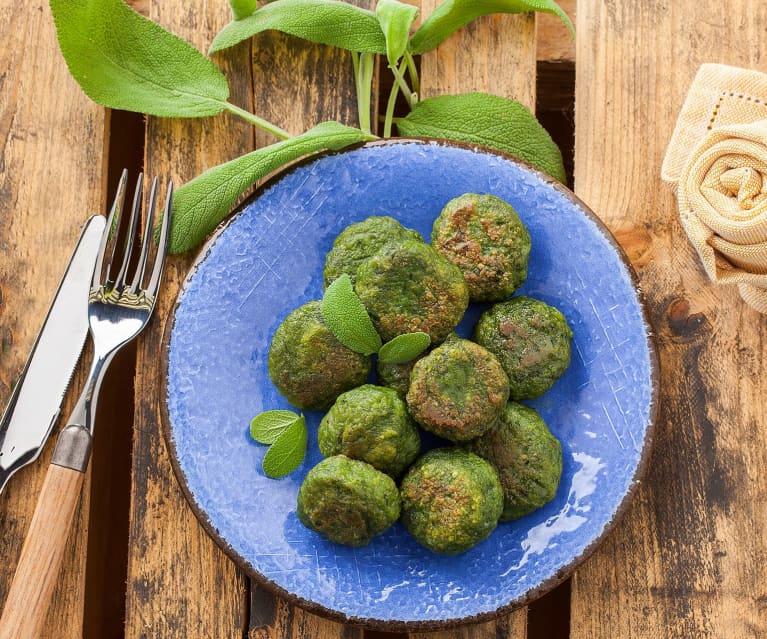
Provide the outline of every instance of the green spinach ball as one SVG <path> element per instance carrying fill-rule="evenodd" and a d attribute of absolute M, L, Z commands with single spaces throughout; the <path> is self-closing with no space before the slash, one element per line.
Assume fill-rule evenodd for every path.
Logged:
<path fill-rule="evenodd" d="M 488 460 L 498 471 L 504 494 L 504 506 L 501 520 L 505 521 L 519 518 L 532 512 L 552 500 L 555 496 L 562 472 L 562 451 L 560 442 L 551 434 L 545 422 L 535 410 L 514 402 L 509 403 L 492 429 L 467 445 L 467 449 Z"/>
<path fill-rule="evenodd" d="M 470 452 L 460 448 L 438 448 L 425 453 L 410 469 L 401 482 L 400 493 L 402 501 L 402 523 L 419 543 L 436 553 L 452 555 L 466 551 L 490 535 L 496 527 L 503 508 L 503 493 L 497 472 L 489 462 Z"/>
<path fill-rule="evenodd" d="M 354 547 L 366 546 L 376 535 L 383 533 L 398 519 L 400 512 L 400 501 L 396 484 L 391 477 L 364 462 L 339 455 L 324 459 L 308 472 L 298 492 L 297 505 L 297 516 L 306 527 L 337 543 Z"/>
<path fill-rule="evenodd" d="M 410 240 L 424 241 L 422 237 L 418 232 L 404 227 L 394 218 L 387 216 L 370 216 L 364 220 L 347 226 L 336 238 L 331 250 L 326 257 L 323 275 L 325 288 L 343 273 L 348 274 L 353 284 L 356 279 L 356 274 L 360 264 L 371 257 L 387 244 Z"/>
<path fill-rule="evenodd" d="M 407 406 L 394 389 L 367 384 L 343 393 L 338 398 L 320 423 L 318 434 L 319 449 L 325 457 L 341 454 L 367 462 L 377 469 L 397 478 L 416 458 L 420 449 L 420 438 L 417 427 L 407 411 Z"/>
<path fill-rule="evenodd" d="M 480 435 L 490 428 L 508 401 L 509 395 L 509 381 L 501 365 L 493 354 L 478 344 L 452 335 L 444 343 L 416 362 L 411 373 L 409 387 L 406 398 L 409 410 L 417 422 L 433 433 L 454 442 L 464 442 Z"/>
<path fill-rule="evenodd" d="M 355 291 L 367 310 L 382 339 L 388 341 L 401 334 L 421 331 L 429 334 L 433 344 L 441 343 L 460 321 L 468 305 L 468 288 L 460 270 L 422 241 L 407 240 L 400 243 L 389 245 L 361 264 L 357 272 Z"/>
<path fill-rule="evenodd" d="M 313 301 L 299 307 L 289 314 L 276 330 L 272 340 L 268 357 L 268 370 L 271 379 L 281 394 L 296 408 L 310 410 L 327 409 L 341 393 L 365 382 L 371 369 L 371 358 L 352 351 L 340 343 L 323 321 L 319 301 Z"/>
<path fill-rule="evenodd" d="M 573 333 L 562 313 L 558 309 L 539 300 L 523 296 L 518 296 L 506 302 L 497 303 L 481 315 L 475 328 L 473 339 L 497 357 L 509 378 L 511 399 L 526 399 L 538 397 L 550 388 L 569 366 L 571 359 L 571 345 Z"/>
<path fill-rule="evenodd" d="M 522 285 L 527 276 L 528 259 L 531 248 L 531 239 L 527 229 L 512 206 L 495 196 L 467 193 L 448 202 L 434 223 L 431 235 L 431 245 L 441 254 L 460 269 L 467 281 L 471 301 L 499 301 L 507 298 Z"/>

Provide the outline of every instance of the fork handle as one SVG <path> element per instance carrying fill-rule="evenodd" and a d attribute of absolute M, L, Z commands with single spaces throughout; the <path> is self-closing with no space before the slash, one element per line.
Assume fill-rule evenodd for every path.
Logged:
<path fill-rule="evenodd" d="M 54 591 L 64 554 L 64 550 L 80 495 L 85 472 L 70 467 L 59 465 L 54 461 L 49 466 L 23 547 L 0 621 L 0 639 L 37 639 L 40 635 Z M 61 457 L 62 446 L 73 433 L 70 429 L 79 427 L 68 426 L 62 433 L 57 444 L 54 460 Z"/>

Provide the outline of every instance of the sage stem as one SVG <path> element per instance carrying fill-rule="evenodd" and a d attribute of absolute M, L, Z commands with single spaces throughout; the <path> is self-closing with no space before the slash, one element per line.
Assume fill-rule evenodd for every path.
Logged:
<path fill-rule="evenodd" d="M 414 59 L 410 51 L 408 49 L 405 53 L 405 59 L 407 63 L 408 74 L 413 88 L 413 92 L 416 96 L 420 96 L 420 81 L 417 67 Z"/>
<path fill-rule="evenodd" d="M 390 65 L 390 68 L 397 84 L 411 107 L 411 108 L 416 104 L 417 100 L 413 93 L 410 89 L 402 73 L 399 68 Z"/>
<path fill-rule="evenodd" d="M 293 137 L 291 134 L 264 119 L 241 108 L 226 101 L 225 109 L 231 113 L 240 117 L 250 123 L 256 126 L 280 139 L 285 140 Z"/>

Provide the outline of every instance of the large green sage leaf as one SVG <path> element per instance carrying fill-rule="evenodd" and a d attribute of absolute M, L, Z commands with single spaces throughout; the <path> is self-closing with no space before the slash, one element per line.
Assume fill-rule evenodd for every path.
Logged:
<path fill-rule="evenodd" d="M 324 294 L 321 304 L 321 312 L 323 320 L 336 338 L 346 347 L 358 353 L 365 355 L 370 355 L 378 351 L 382 344 L 381 338 L 377 332 L 365 307 L 355 293 L 349 275 L 344 273 L 330 284 Z"/>
<path fill-rule="evenodd" d="M 335 150 L 372 138 L 360 130 L 333 122 L 324 122 L 301 135 L 260 149 L 215 167 L 211 168 L 176 190 L 173 200 L 173 221 L 170 242 L 170 252 L 177 253 L 185 251 L 199 244 L 227 215 L 240 195 L 258 180 L 275 171 L 284 165 L 304 156 L 323 150 Z"/>
<path fill-rule="evenodd" d="M 390 364 L 401 364 L 406 363 L 416 358 L 428 348 L 431 342 L 430 336 L 423 332 L 417 332 L 398 335 L 381 347 L 378 353 L 379 361 Z"/>
<path fill-rule="evenodd" d="M 224 109 L 229 93 L 226 78 L 212 62 L 188 43 L 137 13 L 121 0 L 50 0 L 61 50 L 71 73 L 87 95 L 97 103 L 111 108 L 135 111 L 162 117 L 199 117 L 217 114 Z"/>
<path fill-rule="evenodd" d="M 442 96 L 424 100 L 416 105 L 408 115 L 396 121 L 400 135 L 444 138 L 488 146 L 517 156 L 562 182 L 566 180 L 561 152 L 548 133 L 529 110 L 517 101 L 483 93 L 471 93 L 454 96 Z"/>
<path fill-rule="evenodd" d="M 559 16 L 573 35 L 574 33 L 572 23 L 567 15 L 554 0 L 445 0 L 426 18 L 413 36 L 411 46 L 413 53 L 418 54 L 434 49 L 453 33 L 480 16 L 496 13 L 520 13 L 532 11 L 550 13 Z"/>
<path fill-rule="evenodd" d="M 358 52 L 373 53 L 386 53 L 386 43 L 377 18 L 373 12 L 337 0 L 276 0 L 259 8 L 249 16 L 229 23 L 215 38 L 210 48 L 211 53 L 233 46 L 263 31 L 275 30 L 317 43 L 329 45 Z"/>
<path fill-rule="evenodd" d="M 266 452 L 262 462 L 262 469 L 269 478 L 279 478 L 298 468 L 305 456 L 307 445 L 308 435 L 304 417 L 300 416 L 281 433 Z"/>
<path fill-rule="evenodd" d="M 394 66 L 404 54 L 409 43 L 410 29 L 418 13 L 418 8 L 395 0 L 379 0 L 376 6 L 376 13 L 386 40 L 386 52 L 389 64 Z"/>

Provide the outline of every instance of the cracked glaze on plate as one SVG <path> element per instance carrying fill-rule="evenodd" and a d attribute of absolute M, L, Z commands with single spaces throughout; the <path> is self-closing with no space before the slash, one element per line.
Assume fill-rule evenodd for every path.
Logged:
<path fill-rule="evenodd" d="M 390 629 L 434 628 L 493 616 L 537 597 L 561 581 L 591 552 L 625 508 L 645 466 L 655 414 L 656 361 L 650 331 L 630 267 L 608 232 L 572 194 L 524 164 L 487 150 L 427 141 L 402 141 L 368 145 L 305 163 L 271 180 L 204 248 L 180 295 L 166 343 L 165 427 L 175 469 L 190 503 L 210 534 L 245 570 L 296 603 L 339 619 Z M 563 444 L 564 470 L 555 500 L 520 520 L 500 524 L 489 538 L 466 553 L 452 557 L 437 556 L 417 545 L 399 523 L 365 548 L 351 549 L 331 543 L 300 525 L 295 513 L 296 492 L 307 471 L 321 459 L 315 435 L 322 413 L 307 413 L 309 452 L 301 468 L 282 480 L 266 479 L 260 466 L 266 448 L 249 440 L 249 419 L 263 410 L 290 407 L 267 378 L 267 355 L 271 336 L 282 319 L 300 303 L 321 297 L 323 260 L 337 234 L 350 223 L 371 215 L 391 215 L 428 238 L 432 222 L 447 201 L 465 192 L 492 193 L 512 203 L 530 230 L 533 243 L 528 278 L 520 292 L 560 307 L 574 331 L 573 361 L 567 373 L 543 396 L 531 402 Z M 458 331 L 468 335 L 479 309 L 473 307 Z"/>

